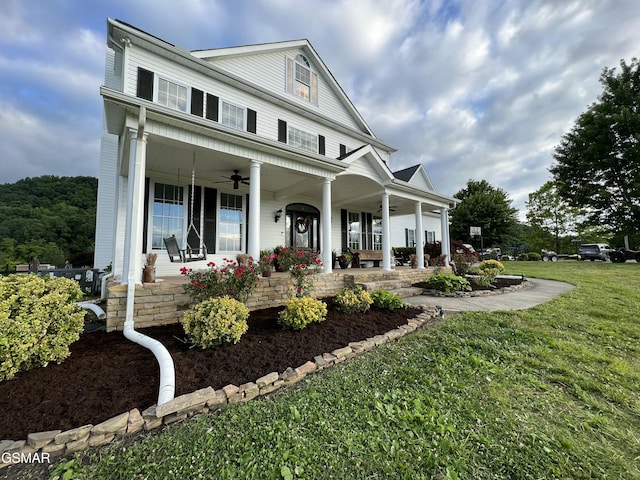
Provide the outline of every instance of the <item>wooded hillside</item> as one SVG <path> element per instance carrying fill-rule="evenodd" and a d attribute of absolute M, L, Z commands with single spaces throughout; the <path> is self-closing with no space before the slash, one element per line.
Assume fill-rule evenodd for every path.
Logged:
<path fill-rule="evenodd" d="M 93 259 L 87 254 L 94 251 L 94 243 L 97 188 L 97 179 L 92 177 L 70 177 L 42 176 L 31 178 L 26 178 L 15 183 L 0 185 L 0 269 L 4 270 L 8 264 L 11 269 L 17 264 L 28 263 L 31 256 L 36 256 L 41 263 L 49 263 L 61 267 L 68 258 L 74 266 L 82 266 Z"/>

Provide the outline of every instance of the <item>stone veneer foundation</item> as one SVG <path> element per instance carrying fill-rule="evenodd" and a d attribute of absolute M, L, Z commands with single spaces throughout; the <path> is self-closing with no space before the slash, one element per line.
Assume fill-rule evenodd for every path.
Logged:
<path fill-rule="evenodd" d="M 218 390 L 208 387 L 177 397 L 170 401 L 161 405 L 154 405 L 141 412 L 136 408 L 95 425 L 85 425 L 66 431 L 56 430 L 29 434 L 26 440 L 0 440 L 0 469 L 12 465 L 4 462 L 5 458 L 23 457 L 53 459 L 92 447 L 108 444 L 118 437 L 134 434 L 141 431 L 147 431 L 166 425 L 184 420 L 196 414 L 212 412 L 230 404 L 247 402 L 260 396 L 269 394 L 281 388 L 297 383 L 308 375 L 325 369 L 352 358 L 428 325 L 432 320 L 441 314 L 437 307 L 423 305 L 423 312 L 403 325 L 382 335 L 375 336 L 320 355 L 295 368 L 289 367 L 283 372 L 271 372 L 251 382 L 239 386 L 228 385 Z"/>
<path fill-rule="evenodd" d="M 135 286 L 134 316 L 136 328 L 142 328 L 179 323 L 185 311 L 189 309 L 190 299 L 183 289 L 186 278 L 180 277 Z M 313 295 L 317 298 L 334 296 L 340 289 L 353 287 L 357 284 L 366 284 L 377 283 L 387 290 L 397 287 L 407 287 L 414 283 L 424 280 L 437 269 L 430 267 L 422 270 L 412 269 L 400 269 L 388 271 L 369 269 L 350 269 L 336 271 L 330 274 L 321 274 L 313 275 Z M 294 290 L 293 278 L 287 273 L 275 273 L 270 277 L 262 278 L 247 302 L 248 309 L 253 310 L 284 305 Z M 106 311 L 107 316 L 106 331 L 123 330 L 126 312 L 127 285 L 116 285 L 112 283 L 108 288 Z M 449 267 L 438 267 L 442 270 L 450 271 Z"/>

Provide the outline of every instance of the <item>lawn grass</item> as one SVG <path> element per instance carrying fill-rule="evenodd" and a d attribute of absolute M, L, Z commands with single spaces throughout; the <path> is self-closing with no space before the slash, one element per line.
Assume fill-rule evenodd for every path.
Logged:
<path fill-rule="evenodd" d="M 66 466 L 81 469 L 76 478 L 135 479 L 220 478 L 393 479 L 464 479 L 586 478 L 640 479 L 640 264 L 510 262 L 507 273 L 572 282 L 578 287 L 558 298 L 531 310 L 453 315 L 431 330 L 421 331 L 315 376 L 270 398 L 232 406 L 213 414 L 203 415 L 127 446 L 123 443 L 77 455 L 75 462 Z"/>

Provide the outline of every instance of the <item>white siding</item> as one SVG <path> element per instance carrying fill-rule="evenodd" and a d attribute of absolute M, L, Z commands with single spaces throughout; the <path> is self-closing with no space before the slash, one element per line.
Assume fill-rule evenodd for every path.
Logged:
<path fill-rule="evenodd" d="M 101 155 L 99 169 L 96 221 L 94 264 L 95 268 L 103 268 L 113 261 L 114 234 L 117 184 L 117 175 L 118 137 L 104 132 L 101 143 Z"/>
<path fill-rule="evenodd" d="M 166 77 L 219 97 L 238 105 L 255 110 L 257 114 L 257 135 L 271 140 L 277 140 L 279 119 L 284 120 L 288 123 L 308 132 L 325 136 L 326 142 L 325 156 L 332 159 L 339 158 L 339 145 L 343 144 L 353 149 L 360 147 L 364 143 L 361 138 L 352 136 L 315 122 L 309 118 L 295 113 L 287 109 L 235 88 L 220 81 L 195 71 L 186 69 L 182 66 L 157 57 L 147 52 L 133 47 L 126 53 L 130 63 L 126 71 L 127 79 L 127 94 L 136 96 L 137 72 L 138 66 L 154 72 L 154 74 Z M 326 107 L 320 107 L 323 114 L 340 121 L 340 116 L 344 117 L 345 111 L 332 95 L 322 95 L 333 100 L 328 102 Z M 284 56 L 281 54 L 281 79 L 284 83 Z M 385 162 L 389 157 L 388 152 L 378 150 Z M 337 110 L 342 109 L 342 114 Z"/>
<path fill-rule="evenodd" d="M 405 234 L 405 229 L 415 230 L 415 215 L 410 214 L 406 215 L 391 216 L 390 223 L 391 236 L 390 238 L 392 247 L 406 247 Z M 422 218 L 423 228 L 424 231 L 435 231 L 436 241 L 441 241 L 442 237 L 441 232 L 441 224 L 439 215 L 429 214 L 423 214 Z"/>
<path fill-rule="evenodd" d="M 248 80 L 253 83 L 280 95 L 284 95 L 300 104 L 314 109 L 342 124 L 355 129 L 359 129 L 358 124 L 352 116 L 350 111 L 345 107 L 330 86 L 330 80 L 320 76 L 322 72 L 317 66 L 311 64 L 311 70 L 319 74 L 318 85 L 318 107 L 286 92 L 286 58 L 294 59 L 299 54 L 304 55 L 311 61 L 302 49 L 294 49 L 294 50 L 270 52 L 217 59 L 213 59 L 211 63 L 223 69 Z"/>

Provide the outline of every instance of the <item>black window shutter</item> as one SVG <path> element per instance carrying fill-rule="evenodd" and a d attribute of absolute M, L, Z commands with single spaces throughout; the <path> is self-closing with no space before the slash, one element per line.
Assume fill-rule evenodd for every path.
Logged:
<path fill-rule="evenodd" d="M 206 118 L 218 122 L 219 101 L 218 97 L 207 93 L 206 98 Z"/>
<path fill-rule="evenodd" d="M 322 135 L 318 135 L 318 145 L 319 149 L 318 153 L 321 155 L 325 155 L 325 137 Z"/>
<path fill-rule="evenodd" d="M 204 103 L 204 95 L 203 91 L 193 88 L 191 90 L 191 113 L 198 116 L 202 117 L 204 112 L 203 113 Z"/>
<path fill-rule="evenodd" d="M 143 231 L 143 253 L 147 253 L 148 223 L 149 201 L 150 178 L 145 176 L 145 181 L 144 202 L 144 208 Z"/>
<path fill-rule="evenodd" d="M 207 248 L 207 253 L 215 254 L 216 236 L 216 227 L 217 223 L 216 218 L 216 214 L 217 190 L 212 188 L 204 187 L 205 202 L 204 223 L 203 236 L 204 242 Z"/>
<path fill-rule="evenodd" d="M 343 252 L 347 251 L 348 247 L 348 214 L 346 209 L 341 209 L 341 232 L 342 250 Z"/>
<path fill-rule="evenodd" d="M 153 102 L 153 93 L 154 73 L 144 69 L 138 66 L 137 93 L 137 97 L 145 99 Z"/>
<path fill-rule="evenodd" d="M 287 122 L 283 120 L 278 120 L 278 141 L 280 142 L 287 143 Z"/>
<path fill-rule="evenodd" d="M 346 153 L 348 152 L 346 151 L 346 147 L 344 144 L 340 144 L 339 147 L 340 150 L 338 151 L 340 152 L 339 155 L 340 158 L 347 154 Z"/>
<path fill-rule="evenodd" d="M 247 131 L 255 134 L 257 130 L 257 113 L 256 111 L 251 109 L 247 109 Z"/>
<path fill-rule="evenodd" d="M 405 228 L 405 245 L 406 247 L 410 247 L 409 242 L 408 228 Z"/>

